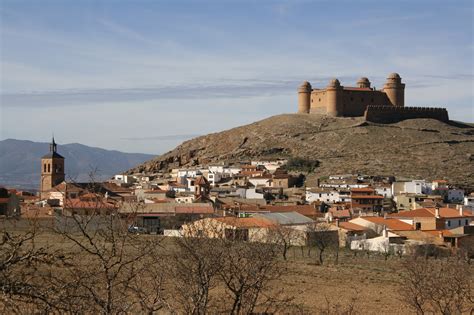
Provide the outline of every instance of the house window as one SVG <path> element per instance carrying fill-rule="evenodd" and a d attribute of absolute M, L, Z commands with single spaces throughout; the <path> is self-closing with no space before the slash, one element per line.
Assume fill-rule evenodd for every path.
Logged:
<path fill-rule="evenodd" d="M 350 99 L 352 102 L 354 100 L 352 96 Z"/>
<path fill-rule="evenodd" d="M 449 228 L 451 225 L 451 221 L 447 221 L 447 224 Z"/>
<path fill-rule="evenodd" d="M 458 223 L 459 226 L 461 226 L 461 220 L 459 220 Z"/>
<path fill-rule="evenodd" d="M 468 225 L 468 219 L 465 220 L 465 225 Z"/>
<path fill-rule="evenodd" d="M 421 230 L 421 224 L 422 223 L 418 222 L 416 224 L 416 230 Z"/>

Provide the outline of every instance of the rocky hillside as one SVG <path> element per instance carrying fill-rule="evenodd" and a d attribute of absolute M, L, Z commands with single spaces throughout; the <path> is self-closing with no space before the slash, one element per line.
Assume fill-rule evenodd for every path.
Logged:
<path fill-rule="evenodd" d="M 428 179 L 443 178 L 458 184 L 474 186 L 474 129 L 472 125 L 457 123 L 447 124 L 431 119 L 419 119 L 407 120 L 394 124 L 376 124 L 367 122 L 362 118 L 335 118 L 316 115 L 285 114 L 271 117 L 255 123 L 221 132 L 199 137 L 185 142 L 169 152 L 134 168 L 130 172 L 154 171 L 165 170 L 170 168 L 226 161 L 239 161 L 257 158 L 300 157 L 319 160 L 321 164 L 310 178 L 339 173 L 393 174 L 399 177 L 427 178 Z"/>

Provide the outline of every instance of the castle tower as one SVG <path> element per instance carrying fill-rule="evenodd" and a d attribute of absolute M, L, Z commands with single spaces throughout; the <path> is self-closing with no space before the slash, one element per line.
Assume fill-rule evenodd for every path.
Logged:
<path fill-rule="evenodd" d="M 404 106 L 404 94 L 405 84 L 401 82 L 401 77 L 396 73 L 391 73 L 388 77 L 383 89 L 387 96 L 390 102 L 393 106 Z"/>
<path fill-rule="evenodd" d="M 364 77 L 360 78 L 357 82 L 357 86 L 360 88 L 370 88 L 371 86 L 371 84 L 367 77 Z"/>
<path fill-rule="evenodd" d="M 45 193 L 52 188 L 57 185 L 64 181 L 65 177 L 64 168 L 64 157 L 57 153 L 57 146 L 53 136 L 52 142 L 50 145 L 50 152 L 46 155 L 41 158 L 41 173 L 40 192 L 40 196 L 42 199 L 46 197 Z"/>
<path fill-rule="evenodd" d="M 310 108 L 311 102 L 310 103 L 312 87 L 310 83 L 306 81 L 304 81 L 302 85 L 298 88 L 298 113 L 308 113 L 310 112 Z"/>
<path fill-rule="evenodd" d="M 339 79 L 332 79 L 329 84 L 326 88 L 327 98 L 327 105 L 326 109 L 328 115 L 333 116 L 341 116 L 343 113 L 343 88 L 340 84 Z"/>

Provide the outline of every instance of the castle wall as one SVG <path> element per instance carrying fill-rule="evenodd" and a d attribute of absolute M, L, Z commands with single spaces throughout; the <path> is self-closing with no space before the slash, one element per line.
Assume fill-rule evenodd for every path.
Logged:
<path fill-rule="evenodd" d="M 444 108 L 418 107 L 385 106 L 368 106 L 364 116 L 367 121 L 379 123 L 393 123 L 401 121 L 406 119 L 425 118 L 430 118 L 439 120 L 445 122 L 449 122 L 448 111 Z"/>
<path fill-rule="evenodd" d="M 326 90 L 313 90 L 311 94 L 311 104 L 310 113 L 322 114 L 326 114 L 327 112 L 327 99 Z"/>
<path fill-rule="evenodd" d="M 363 116 L 367 106 L 372 105 L 388 105 L 389 103 L 388 99 L 385 93 L 381 91 L 351 90 L 344 90 L 343 93 L 342 116 Z"/>
<path fill-rule="evenodd" d="M 386 95 L 383 91 L 348 89 L 344 89 L 337 92 L 341 93 L 337 99 L 338 104 L 335 106 L 338 110 L 338 116 L 363 116 L 368 105 L 389 105 L 390 103 Z M 311 94 L 311 104 L 310 113 L 323 114 L 328 114 L 328 105 L 329 101 L 328 97 L 328 93 L 326 89 L 322 90 L 313 90 Z M 336 100 L 330 100 L 334 102 Z"/>

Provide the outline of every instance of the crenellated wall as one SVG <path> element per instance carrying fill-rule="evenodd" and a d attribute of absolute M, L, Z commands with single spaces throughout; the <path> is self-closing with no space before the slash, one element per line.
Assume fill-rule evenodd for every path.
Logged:
<path fill-rule="evenodd" d="M 367 121 L 379 123 L 393 123 L 401 121 L 406 119 L 425 118 L 430 118 L 439 120 L 445 122 L 449 121 L 448 113 L 445 108 L 419 107 L 409 107 L 393 106 L 373 105 L 369 105 L 366 110 L 364 116 Z"/>

